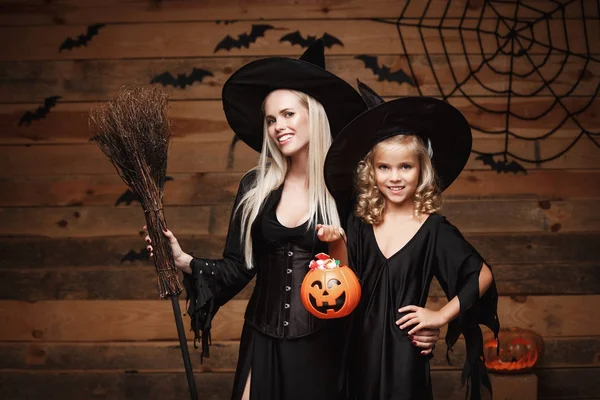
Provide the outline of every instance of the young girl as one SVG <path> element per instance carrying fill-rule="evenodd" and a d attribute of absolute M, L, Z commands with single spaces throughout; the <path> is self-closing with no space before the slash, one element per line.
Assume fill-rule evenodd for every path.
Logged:
<path fill-rule="evenodd" d="M 317 252 L 334 251 L 340 243 L 328 245 L 315 239 L 315 229 L 318 224 L 340 225 L 334 201 L 325 188 L 323 176 L 323 163 L 333 135 L 366 107 L 360 95 L 346 82 L 325 70 L 323 42 L 315 42 L 299 60 L 277 57 L 254 61 L 234 73 L 224 85 L 223 103 L 228 122 L 238 137 L 260 153 L 259 165 L 242 178 L 234 204 L 223 258 L 217 260 L 193 257 L 183 251 L 171 232 L 165 232 L 171 243 L 176 266 L 185 272 L 184 281 L 190 300 L 189 312 L 197 336 L 202 329 L 203 351 L 207 350 L 211 320 L 219 307 L 232 298 L 256 275 L 256 284 L 246 310 L 232 399 L 285 400 L 303 399 L 330 400 L 337 399 L 341 391 L 338 379 L 342 366 L 342 338 L 346 334 L 341 321 L 319 321 L 305 310 L 300 301 L 300 287 L 310 261 Z M 437 331 L 425 331 L 425 335 L 437 336 Z M 431 346 L 423 345 L 427 352 Z"/>
<path fill-rule="evenodd" d="M 432 399 L 429 362 L 412 343 L 414 332 L 424 328 L 440 328 L 448 323 L 446 342 L 450 349 L 462 332 L 466 341 L 467 359 L 463 372 L 463 380 L 470 378 L 472 399 L 480 398 L 480 382 L 491 389 L 482 359 L 483 351 L 479 323 L 485 324 L 497 334 L 499 327 L 497 316 L 497 295 L 491 271 L 482 258 L 449 221 L 438 213 L 441 206 L 441 192 L 450 185 L 464 167 L 470 153 L 471 137 L 469 125 L 459 111 L 444 102 L 429 98 L 404 98 L 386 103 L 370 89 L 359 82 L 359 89 L 370 109 L 350 123 L 333 142 L 325 162 L 325 177 L 329 190 L 339 203 L 346 203 L 356 195 L 347 225 L 349 264 L 362 282 L 362 300 L 353 315 L 353 326 L 349 357 L 349 398 L 354 399 L 384 399 L 413 400 Z M 431 281 L 435 276 L 450 301 L 440 310 L 425 308 Z M 348 191 L 355 170 L 355 193 Z"/>

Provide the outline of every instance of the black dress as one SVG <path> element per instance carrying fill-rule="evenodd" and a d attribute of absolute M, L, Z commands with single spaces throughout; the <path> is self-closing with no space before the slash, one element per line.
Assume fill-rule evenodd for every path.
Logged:
<path fill-rule="evenodd" d="M 369 399 L 376 400 L 419 400 L 432 399 L 429 365 L 430 356 L 421 356 L 420 349 L 412 345 L 407 333 L 412 327 L 402 330 L 394 322 L 404 316 L 396 310 L 408 305 L 425 306 L 431 281 L 436 276 L 449 300 L 458 295 L 461 308 L 459 316 L 449 324 L 446 339 L 448 350 L 452 347 L 461 333 L 466 337 L 467 359 L 463 372 L 463 383 L 469 378 L 473 400 L 479 398 L 480 382 L 490 389 L 488 377 L 480 357 L 483 353 L 481 332 L 478 323 L 485 324 L 497 334 L 499 327 L 497 316 L 497 293 L 494 283 L 481 299 L 478 295 L 478 277 L 484 260 L 463 237 L 458 230 L 441 215 L 432 214 L 403 248 L 387 259 L 376 243 L 373 227 L 352 214 L 348 220 L 348 242 L 349 263 L 355 270 L 362 284 L 362 299 L 353 315 L 349 373 L 349 398 L 359 400 Z"/>
<path fill-rule="evenodd" d="M 241 398 L 249 371 L 251 371 L 251 399 L 256 400 L 334 400 L 340 398 L 342 390 L 342 361 L 344 326 L 347 320 L 319 320 L 307 312 L 302 305 L 299 292 L 310 261 L 317 252 L 327 252 L 327 245 L 317 240 L 314 228 L 307 229 L 308 221 L 298 227 L 290 228 L 281 225 L 277 219 L 276 210 L 282 191 L 281 187 L 271 193 L 252 226 L 254 269 L 248 270 L 243 261 L 243 248 L 239 237 L 240 227 L 239 214 L 232 214 L 223 259 L 215 260 L 196 258 L 191 263 L 193 275 L 186 275 L 184 281 L 190 302 L 188 312 L 192 319 L 192 325 L 198 339 L 202 330 L 203 354 L 207 356 L 211 321 L 218 308 L 234 296 L 256 275 L 256 285 L 247 307 L 240 345 L 240 352 L 234 382 L 232 399 L 237 400 Z M 247 174 L 242 180 L 234 205 L 234 210 L 254 178 L 252 174 Z"/>

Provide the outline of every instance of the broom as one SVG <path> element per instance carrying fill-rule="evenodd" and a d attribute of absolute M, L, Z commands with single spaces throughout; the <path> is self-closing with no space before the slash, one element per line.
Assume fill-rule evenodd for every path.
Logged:
<path fill-rule="evenodd" d="M 93 139 L 115 167 L 121 178 L 138 197 L 143 208 L 148 230 L 152 243 L 160 298 L 171 298 L 183 360 L 186 372 L 191 399 L 196 400 L 197 394 L 177 295 L 183 290 L 174 263 L 170 245 L 162 230 L 167 228 L 162 202 L 164 184 L 166 180 L 167 154 L 171 136 L 171 126 L 167 116 L 167 95 L 162 89 L 148 85 L 130 85 L 122 87 L 115 97 L 107 103 L 99 105 L 90 111 L 89 124 Z"/>

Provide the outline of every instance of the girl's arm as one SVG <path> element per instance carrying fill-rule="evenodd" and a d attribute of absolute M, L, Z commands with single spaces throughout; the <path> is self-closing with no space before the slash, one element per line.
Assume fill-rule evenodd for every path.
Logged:
<path fill-rule="evenodd" d="M 417 331 L 424 328 L 439 328 L 447 324 L 458 316 L 461 311 L 459 297 L 456 296 L 439 310 L 435 311 L 412 305 L 401 307 L 398 311 L 402 313 L 406 312 L 408 313 L 395 322 L 402 329 L 415 325 L 407 334 L 412 335 Z M 478 280 L 479 286 L 479 297 L 481 298 L 487 291 L 492 284 L 493 278 L 490 268 L 484 263 L 479 274 Z"/>

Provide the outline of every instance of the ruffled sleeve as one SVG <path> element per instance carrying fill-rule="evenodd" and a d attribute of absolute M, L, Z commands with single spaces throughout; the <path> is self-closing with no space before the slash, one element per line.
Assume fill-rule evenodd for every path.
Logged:
<path fill-rule="evenodd" d="M 483 339 L 479 325 L 483 324 L 492 330 L 496 339 L 499 331 L 499 322 L 497 312 L 498 296 L 494 280 L 489 288 L 480 299 L 479 294 L 479 277 L 484 261 L 477 251 L 468 243 L 457 229 L 442 216 L 438 228 L 436 244 L 436 257 L 435 274 L 449 301 L 458 295 L 460 306 L 460 312 L 458 317 L 449 323 L 446 338 L 448 363 L 450 363 L 449 354 L 460 335 L 464 335 L 466 348 L 466 359 L 462 374 L 462 384 L 467 383 L 467 398 L 470 390 L 471 400 L 479 400 L 481 396 L 481 383 L 492 393 L 491 385 L 483 359 Z"/>
<path fill-rule="evenodd" d="M 240 213 L 236 213 L 236 208 L 252 183 L 256 173 L 250 172 L 243 177 L 240 183 L 231 214 L 225 248 L 222 259 L 208 259 L 194 257 L 190 263 L 192 274 L 184 274 L 184 285 L 186 292 L 187 312 L 191 319 L 191 327 L 194 332 L 194 344 L 197 348 L 197 342 L 201 339 L 201 358 L 209 356 L 209 346 L 211 342 L 211 328 L 212 320 L 219 308 L 241 291 L 250 281 L 255 274 L 255 270 L 247 268 L 244 260 L 243 245 L 240 239 L 241 223 Z"/>

